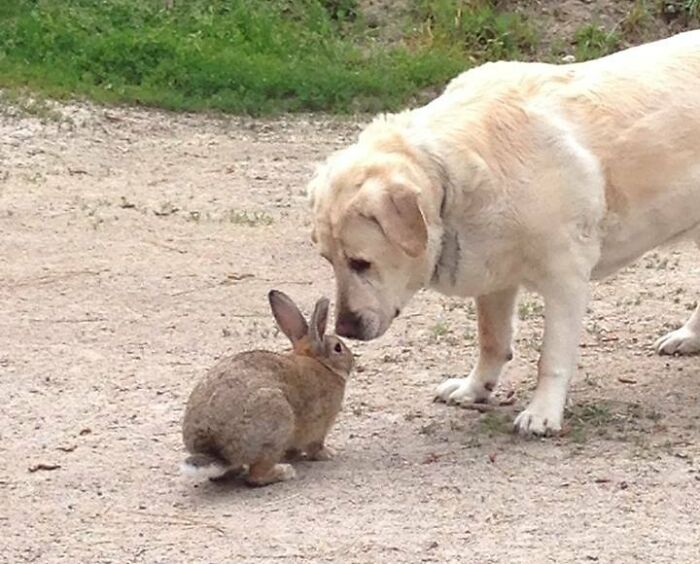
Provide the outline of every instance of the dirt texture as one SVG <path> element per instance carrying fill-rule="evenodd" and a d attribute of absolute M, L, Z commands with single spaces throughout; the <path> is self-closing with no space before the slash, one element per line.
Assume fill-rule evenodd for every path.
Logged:
<path fill-rule="evenodd" d="M 393 563 L 411 562 L 612 563 L 700 562 L 700 364 L 698 358 L 660 358 L 650 351 L 654 338 L 686 319 L 699 291 L 700 253 L 690 245 L 652 253 L 593 289 L 578 373 L 571 388 L 566 434 L 557 438 L 526 441 L 509 433 L 514 412 L 524 407 L 533 389 L 543 305 L 534 295 L 522 295 L 516 356 L 497 392 L 502 399 L 513 391 L 516 405 L 485 414 L 432 403 L 433 388 L 447 375 L 465 374 L 475 357 L 475 315 L 472 302 L 421 292 L 381 340 L 352 346 L 360 363 L 348 387 L 345 406 L 328 443 L 339 452 L 332 461 L 297 463 L 297 480 L 255 490 L 238 483 L 194 483 L 178 474 L 184 455 L 180 428 L 184 405 L 196 380 L 223 355 L 258 347 L 280 350 L 288 346 L 269 313 L 265 294 L 271 287 L 287 291 L 307 312 L 319 295 L 333 295 L 332 273 L 312 247 L 304 186 L 318 160 L 354 139 L 362 124 L 321 117 L 257 121 L 78 106 L 59 107 L 51 119 L 3 112 L 0 124 L 0 562 L 143 563 L 292 562 Z"/>

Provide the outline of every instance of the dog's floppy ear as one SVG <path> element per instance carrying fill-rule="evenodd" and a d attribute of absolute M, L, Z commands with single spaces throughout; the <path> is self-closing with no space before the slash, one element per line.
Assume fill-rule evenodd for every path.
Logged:
<path fill-rule="evenodd" d="M 373 216 L 388 239 L 400 247 L 408 255 L 415 258 L 426 251 L 428 239 L 427 225 L 419 205 L 417 193 L 406 186 L 401 184 L 393 184 L 382 191 L 374 205 Z"/>

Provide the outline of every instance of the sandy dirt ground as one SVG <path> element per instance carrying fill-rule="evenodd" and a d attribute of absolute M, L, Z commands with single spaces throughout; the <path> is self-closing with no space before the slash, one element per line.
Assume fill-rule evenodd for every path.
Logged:
<path fill-rule="evenodd" d="M 348 389 L 344 410 L 328 442 L 339 451 L 334 461 L 297 464 L 298 480 L 254 490 L 236 483 L 194 483 L 178 475 L 184 453 L 179 430 L 183 407 L 194 383 L 219 357 L 253 347 L 286 348 L 268 310 L 265 293 L 273 287 L 289 292 L 307 311 L 320 294 L 332 295 L 332 273 L 312 248 L 304 188 L 317 160 L 354 139 L 360 124 L 321 117 L 258 121 L 71 106 L 50 117 L 4 113 L 0 118 L 0 562 L 152 563 L 289 562 L 396 563 L 412 562 L 616 563 L 700 562 L 700 359 L 658 357 L 650 351 L 654 338 L 685 320 L 700 288 L 700 253 L 690 245 L 654 252 L 595 288 L 581 351 L 580 369 L 571 390 L 566 433 L 557 439 L 523 440 L 509 433 L 513 412 L 523 408 L 534 386 L 542 304 L 534 295 L 522 295 L 517 352 L 498 393 L 516 392 L 514 410 L 482 414 L 431 402 L 434 388 L 445 376 L 466 373 L 475 355 L 475 316 L 472 302 L 421 292 L 382 340 L 354 346 L 361 359 Z"/>

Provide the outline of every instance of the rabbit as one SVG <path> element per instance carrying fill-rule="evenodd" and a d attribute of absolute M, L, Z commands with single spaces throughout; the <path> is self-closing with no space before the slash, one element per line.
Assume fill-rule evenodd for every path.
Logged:
<path fill-rule="evenodd" d="M 186 449 L 192 454 L 183 462 L 182 471 L 187 474 L 213 480 L 248 469 L 246 480 L 249 485 L 262 486 L 296 477 L 292 466 L 280 461 L 304 454 L 311 460 L 327 460 L 333 455 L 324 440 L 341 408 L 346 382 L 353 368 L 354 358 L 347 346 L 337 336 L 324 336 L 330 303 L 327 298 L 318 299 L 309 326 L 293 301 L 286 294 L 272 289 L 267 295 L 278 326 L 291 341 L 293 351 L 283 354 L 260 350 L 245 352 L 220 360 L 195 387 L 188 400 L 183 421 L 183 438 Z"/>

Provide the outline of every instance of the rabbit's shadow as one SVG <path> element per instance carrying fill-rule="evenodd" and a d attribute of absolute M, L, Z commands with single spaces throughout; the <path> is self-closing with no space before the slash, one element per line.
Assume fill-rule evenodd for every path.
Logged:
<path fill-rule="evenodd" d="M 210 478 L 200 483 L 198 488 L 200 495 L 214 494 L 219 495 L 224 492 L 239 490 L 251 490 L 256 489 L 255 486 L 251 486 L 246 480 L 247 471 L 239 470 L 230 470 L 225 474 L 216 478 Z"/>
<path fill-rule="evenodd" d="M 241 494 L 247 492 L 267 492 L 294 487 L 300 487 L 299 484 L 305 482 L 308 474 L 313 471 L 312 469 L 319 466 L 317 462 L 308 460 L 303 457 L 291 459 L 285 459 L 286 463 L 294 462 L 293 466 L 297 475 L 292 479 L 259 486 L 253 485 L 246 481 L 247 469 L 239 469 L 231 470 L 222 476 L 205 480 L 195 485 L 196 495 L 206 499 L 215 499 L 227 494 Z"/>

